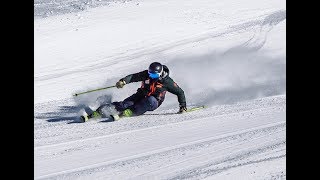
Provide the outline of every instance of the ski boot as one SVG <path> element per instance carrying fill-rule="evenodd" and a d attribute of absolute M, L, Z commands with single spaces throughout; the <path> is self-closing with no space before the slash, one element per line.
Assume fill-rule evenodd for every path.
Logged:
<path fill-rule="evenodd" d="M 125 109 L 124 111 L 119 114 L 114 114 L 109 116 L 114 120 L 112 121 L 118 121 L 120 118 L 125 117 L 130 117 L 134 114 L 133 113 L 131 109 Z"/>
<path fill-rule="evenodd" d="M 88 115 L 84 115 L 80 116 L 81 121 L 84 122 L 85 122 L 92 118 L 100 118 L 101 116 L 101 114 L 97 111 L 93 111 L 92 113 Z"/>

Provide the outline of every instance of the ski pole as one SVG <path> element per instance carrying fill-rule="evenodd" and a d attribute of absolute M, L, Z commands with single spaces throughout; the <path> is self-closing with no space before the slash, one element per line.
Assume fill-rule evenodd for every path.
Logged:
<path fill-rule="evenodd" d="M 106 89 L 112 88 L 117 86 L 114 86 L 116 85 L 112 86 L 101 88 L 88 91 L 74 94 L 73 96 L 76 96 L 87 93 L 101 90 Z"/>

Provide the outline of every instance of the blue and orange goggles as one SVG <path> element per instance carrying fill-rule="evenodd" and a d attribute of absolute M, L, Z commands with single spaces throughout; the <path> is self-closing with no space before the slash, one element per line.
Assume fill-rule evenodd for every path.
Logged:
<path fill-rule="evenodd" d="M 156 79 L 160 78 L 160 74 L 162 73 L 158 73 L 154 72 L 154 73 L 148 71 L 149 77 L 152 79 Z"/>

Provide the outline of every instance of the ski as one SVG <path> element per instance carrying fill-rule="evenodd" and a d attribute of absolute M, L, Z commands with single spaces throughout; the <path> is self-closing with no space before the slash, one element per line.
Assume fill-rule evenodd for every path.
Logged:
<path fill-rule="evenodd" d="M 128 112 L 124 112 L 126 113 L 122 112 L 124 113 L 110 115 L 110 116 L 113 121 L 117 121 L 124 117 L 131 117 L 131 115 L 129 111 L 130 116 L 129 114 L 128 116 Z M 189 109 L 188 108 L 186 112 L 191 112 L 203 109 L 204 108 L 206 107 L 204 105 L 202 106 L 193 107 Z M 175 114 L 180 114 L 179 112 Z M 142 114 L 141 116 L 143 116 Z"/>
<path fill-rule="evenodd" d="M 126 109 L 122 112 L 117 114 L 113 114 L 109 116 L 111 117 L 113 121 L 116 121 L 123 117 L 130 117 L 134 114 L 133 113 L 131 109 Z"/>
<path fill-rule="evenodd" d="M 117 121 L 124 117 L 131 117 L 132 115 L 132 111 L 127 109 L 124 112 L 112 114 L 108 116 L 114 121 Z M 97 111 L 93 111 L 93 113 L 88 115 L 84 115 L 80 116 L 81 122 L 86 122 L 90 120 L 91 119 L 101 118 L 103 116 Z M 194 107 L 187 109 L 186 113 L 187 112 L 191 112 L 203 109 L 206 106 L 196 106 L 198 107 Z M 178 112 L 177 114 L 179 114 Z"/>
<path fill-rule="evenodd" d="M 101 105 L 100 107 L 95 110 L 94 110 L 90 108 L 85 108 L 85 114 L 81 116 L 80 117 L 80 122 L 86 122 L 92 119 L 106 118 L 110 118 L 110 115 L 114 114 L 118 113 L 117 112 L 112 104 L 103 104 L 105 105 Z"/>
<path fill-rule="evenodd" d="M 82 115 L 81 117 L 80 115 L 80 120 L 81 122 L 85 122 L 89 120 L 88 116 L 86 115 Z"/>
<path fill-rule="evenodd" d="M 82 122 L 86 122 L 90 119 L 96 118 L 100 118 L 103 116 L 97 111 L 93 111 L 92 113 L 88 115 L 89 114 L 87 114 L 80 116 L 80 121 Z"/>
<path fill-rule="evenodd" d="M 205 108 L 204 104 L 203 106 L 194 107 L 186 110 L 188 111 L 186 112 L 190 112 L 199 110 Z"/>
<path fill-rule="evenodd" d="M 115 115 L 110 115 L 110 116 L 113 121 L 116 121 L 121 120 L 119 119 L 123 117 L 122 116 L 118 114 L 113 114 Z"/>

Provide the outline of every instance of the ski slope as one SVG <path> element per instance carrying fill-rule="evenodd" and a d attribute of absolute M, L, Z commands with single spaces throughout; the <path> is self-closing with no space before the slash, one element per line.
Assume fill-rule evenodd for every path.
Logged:
<path fill-rule="evenodd" d="M 34 98 L 34 179 L 274 179 L 286 179 L 286 6 L 285 1 L 271 0 L 228 0 L 224 1 L 210 0 L 134 0 L 130 1 L 114 1 L 102 6 L 43 18 L 36 17 L 34 21 L 35 49 Z M 95 108 L 106 102 L 122 100 L 136 91 L 140 83 L 127 84 L 123 89 L 112 89 L 95 92 L 73 97 L 72 94 L 112 85 L 126 75 L 144 70 L 154 60 L 166 64 L 170 70 L 170 75 L 185 91 L 188 106 L 206 105 L 205 109 L 184 114 L 175 114 L 178 109 L 177 97 L 167 93 L 166 100 L 157 110 L 138 117 L 126 118 L 116 122 L 111 122 L 107 119 L 96 120 L 85 123 L 78 123 L 77 117 L 82 113 L 85 106 Z M 69 1 L 56 7 L 63 9 L 65 5 L 75 1 Z M 45 9 L 46 0 L 41 7 Z"/>

